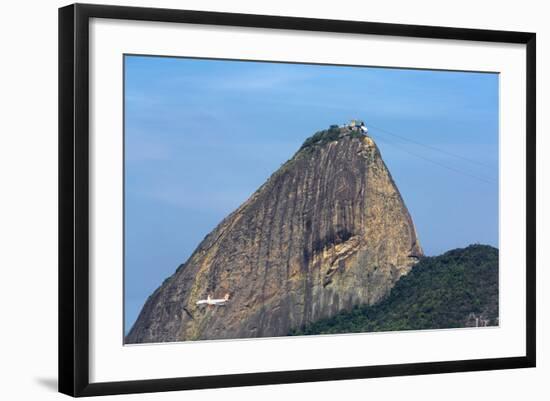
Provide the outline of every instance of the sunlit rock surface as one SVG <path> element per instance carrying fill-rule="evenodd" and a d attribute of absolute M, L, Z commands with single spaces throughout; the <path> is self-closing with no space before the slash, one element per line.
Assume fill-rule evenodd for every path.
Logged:
<path fill-rule="evenodd" d="M 399 278 L 410 270 L 422 253 L 412 219 L 374 141 L 369 137 L 355 133 L 346 128 L 332 129 L 330 140 L 309 144 L 301 149 L 277 171 L 243 204 L 220 223 L 199 245 L 190 258 L 149 297 L 126 339 L 126 343 L 163 342 L 209 339 L 243 338 L 287 335 L 290 330 L 330 316 L 359 304 L 372 304 L 384 297 Z M 197 300 L 206 298 L 208 294 L 221 299 L 228 292 L 231 297 L 226 306 L 211 308 L 196 304 Z"/>

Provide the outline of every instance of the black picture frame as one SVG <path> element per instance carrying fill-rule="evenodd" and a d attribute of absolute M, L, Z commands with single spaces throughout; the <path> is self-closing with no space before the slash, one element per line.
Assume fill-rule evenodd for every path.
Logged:
<path fill-rule="evenodd" d="M 59 295 L 59 391 L 72 396 L 87 396 L 227 387 L 410 375 L 534 367 L 536 363 L 535 267 L 536 215 L 535 161 L 536 81 L 536 33 L 393 24 L 214 12 L 79 4 L 59 8 Z M 89 94 L 89 22 L 91 18 L 169 22 L 212 25 L 394 36 L 525 44 L 526 48 L 526 143 L 527 159 L 526 270 L 526 355 L 519 357 L 452 361 L 273 372 L 94 383 L 89 382 L 89 265 L 89 144 L 88 140 L 89 108 L 88 98 Z"/>

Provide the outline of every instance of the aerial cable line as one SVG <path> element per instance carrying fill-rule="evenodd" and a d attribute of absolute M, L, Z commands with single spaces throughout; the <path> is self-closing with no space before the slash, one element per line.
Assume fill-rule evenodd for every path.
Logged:
<path fill-rule="evenodd" d="M 421 146 L 434 150 L 465 161 L 487 167 L 493 167 L 487 164 L 467 157 L 450 152 L 431 145 L 425 144 L 397 134 L 373 125 L 369 123 L 369 128 L 374 128 L 379 131 L 386 134 L 390 135 L 415 144 Z"/>
<path fill-rule="evenodd" d="M 434 164 L 446 169 L 454 172 L 477 180 L 485 183 L 492 184 L 496 184 L 496 182 L 488 178 L 478 176 L 455 168 L 425 157 L 410 151 L 403 148 L 397 144 L 391 142 L 384 138 L 384 139 L 379 137 L 378 139 L 387 144 L 394 146 L 402 151 L 410 154 L 426 161 Z"/>

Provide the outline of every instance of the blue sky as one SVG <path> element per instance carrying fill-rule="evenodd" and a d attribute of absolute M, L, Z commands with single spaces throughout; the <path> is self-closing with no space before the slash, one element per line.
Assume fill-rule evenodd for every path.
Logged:
<path fill-rule="evenodd" d="M 125 331 L 130 328 L 148 296 L 185 261 L 206 234 L 243 202 L 282 164 L 292 156 L 308 136 L 333 124 L 342 124 L 353 118 L 363 119 L 376 142 L 413 218 L 425 254 L 434 255 L 473 243 L 498 244 L 498 74 L 331 66 L 135 56 L 125 56 Z"/>

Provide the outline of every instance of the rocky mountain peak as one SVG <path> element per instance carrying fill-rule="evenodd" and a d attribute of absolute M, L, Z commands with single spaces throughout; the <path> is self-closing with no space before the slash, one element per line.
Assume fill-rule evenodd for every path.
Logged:
<path fill-rule="evenodd" d="M 295 155 L 275 172 L 248 200 L 224 219 L 200 244 L 188 260 L 149 297 L 126 339 L 130 343 L 275 336 L 286 335 L 290 331 L 356 306 L 373 304 L 383 298 L 402 275 L 406 274 L 423 254 L 411 217 L 373 139 L 362 132 L 348 127 L 331 126 L 307 139 Z M 209 308 L 196 302 L 210 295 L 212 299 L 220 298 L 229 293 L 230 299 L 220 307 Z"/>

